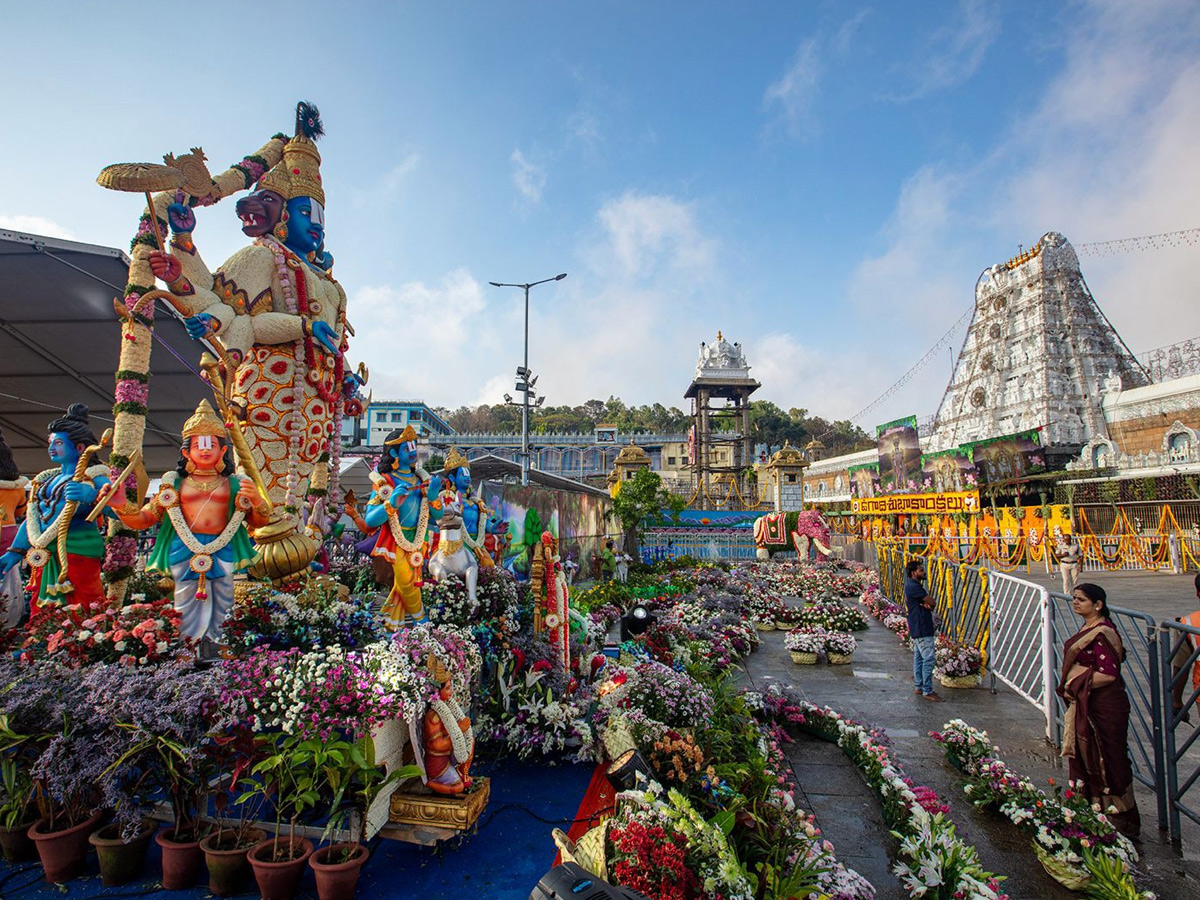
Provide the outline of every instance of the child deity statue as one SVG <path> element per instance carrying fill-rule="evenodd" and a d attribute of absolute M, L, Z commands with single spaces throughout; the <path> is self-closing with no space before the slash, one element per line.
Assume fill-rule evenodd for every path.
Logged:
<path fill-rule="evenodd" d="M 141 530 L 158 523 L 155 545 L 145 568 L 175 578 L 174 604 L 182 618 L 182 633 L 196 641 L 222 645 L 222 627 L 234 604 L 233 573 L 251 564 L 255 555 L 247 530 L 267 524 L 270 511 L 249 478 L 234 474 L 228 432 L 207 401 L 202 399 L 193 416 L 185 423 L 178 470 L 163 474 L 160 490 L 143 508 L 131 502 L 114 510 L 125 526 Z"/>
<path fill-rule="evenodd" d="M 470 718 L 453 696 L 452 678 L 442 662 L 432 657 L 429 663 L 440 688 L 437 698 L 432 700 L 422 722 L 421 745 L 427 787 L 438 794 L 453 795 L 460 794 L 470 788 L 472 783 L 469 772 L 473 760 L 475 745 Z"/>

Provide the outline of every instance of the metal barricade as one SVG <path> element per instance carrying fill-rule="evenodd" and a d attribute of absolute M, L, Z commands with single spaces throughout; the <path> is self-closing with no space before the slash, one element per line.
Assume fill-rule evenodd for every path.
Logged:
<path fill-rule="evenodd" d="M 1189 804 L 1188 794 L 1200 776 L 1200 728 L 1193 722 L 1190 733 L 1181 741 L 1177 731 L 1183 723 L 1200 713 L 1200 688 L 1193 685 L 1192 674 L 1196 665 L 1200 663 L 1200 629 L 1175 621 L 1167 621 L 1160 624 L 1159 658 L 1162 677 L 1164 790 L 1170 833 L 1173 842 L 1180 843 L 1182 834 L 1182 815 L 1200 824 L 1200 811 Z M 1177 696 L 1179 707 L 1174 707 Z"/>
<path fill-rule="evenodd" d="M 988 601 L 991 623 L 989 647 L 993 690 L 997 678 L 1040 710 L 1045 718 L 1047 739 L 1054 740 L 1055 703 L 1054 654 L 1052 639 L 1049 592 L 1045 588 L 1000 572 L 990 572 L 988 579 Z"/>

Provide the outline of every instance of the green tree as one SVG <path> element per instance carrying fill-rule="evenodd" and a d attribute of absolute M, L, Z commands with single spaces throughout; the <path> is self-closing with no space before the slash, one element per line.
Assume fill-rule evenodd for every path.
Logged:
<path fill-rule="evenodd" d="M 675 521 L 686 502 L 683 498 L 676 498 L 666 490 L 659 475 L 647 469 L 641 469 L 621 484 L 613 503 L 613 511 L 626 535 L 626 552 L 636 557 L 640 530 L 646 520 L 661 521 L 663 509 L 670 511 L 671 518 Z"/>

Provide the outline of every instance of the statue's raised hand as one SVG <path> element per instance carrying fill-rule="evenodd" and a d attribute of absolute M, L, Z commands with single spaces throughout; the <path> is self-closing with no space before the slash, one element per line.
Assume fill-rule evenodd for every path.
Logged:
<path fill-rule="evenodd" d="M 155 277 L 168 284 L 178 281 L 182 274 L 182 264 L 175 256 L 156 250 L 149 254 L 149 263 Z"/>
<path fill-rule="evenodd" d="M 329 353 L 336 355 L 340 354 L 338 338 L 332 327 L 324 321 L 319 319 L 312 322 L 312 335 L 326 348 Z"/>
<path fill-rule="evenodd" d="M 97 495 L 98 491 L 94 486 L 86 482 L 81 482 L 71 481 L 66 484 L 63 491 L 64 498 L 68 501 L 84 505 L 91 503 Z"/>
<path fill-rule="evenodd" d="M 22 558 L 21 554 L 15 551 L 9 551 L 0 556 L 0 578 L 3 578 L 14 566 L 19 564 Z"/>
<path fill-rule="evenodd" d="M 220 328 L 220 321 L 213 316 L 206 313 L 201 313 L 184 320 L 184 324 L 189 336 L 194 340 L 203 340 Z"/>
<path fill-rule="evenodd" d="M 175 202 L 168 205 L 167 210 L 168 221 L 173 234 L 189 234 L 196 228 L 196 219 L 194 211 L 184 203 L 184 195 L 182 191 L 177 191 Z"/>

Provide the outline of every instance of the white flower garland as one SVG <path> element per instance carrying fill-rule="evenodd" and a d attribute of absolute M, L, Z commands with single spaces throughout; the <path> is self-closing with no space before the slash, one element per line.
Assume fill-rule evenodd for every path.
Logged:
<path fill-rule="evenodd" d="M 389 529 L 399 548 L 409 553 L 423 551 L 424 545 L 424 536 L 427 532 L 430 515 L 428 496 L 422 491 L 419 516 L 414 537 L 415 541 L 410 541 L 404 536 L 398 516 L 398 512 L 389 501 L 390 497 L 384 500 L 384 504 L 387 511 Z"/>
<path fill-rule="evenodd" d="M 222 532 L 215 538 L 206 544 L 201 544 L 184 518 L 181 503 L 177 500 L 167 508 L 167 514 L 177 534 L 186 548 L 196 556 L 213 556 L 228 545 L 243 523 L 246 514 L 237 508 Z M 166 487 L 178 491 L 178 475 Z"/>
<path fill-rule="evenodd" d="M 474 737 L 473 730 L 468 728 L 465 733 L 459 725 L 459 720 L 466 717 L 464 712 L 456 700 L 445 701 L 438 697 L 431 701 L 430 705 L 442 720 L 452 744 L 455 758 L 458 764 L 465 764 L 471 757 L 474 747 Z"/>
<path fill-rule="evenodd" d="M 33 549 L 45 550 L 56 538 L 61 526 L 66 507 L 61 510 L 49 527 L 44 530 L 38 509 L 37 492 L 41 486 L 61 473 L 61 469 L 51 469 L 41 471 L 34 479 L 31 497 L 26 509 L 26 535 Z M 108 474 L 108 466 L 92 466 L 85 472 L 91 479 Z"/>

